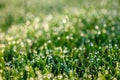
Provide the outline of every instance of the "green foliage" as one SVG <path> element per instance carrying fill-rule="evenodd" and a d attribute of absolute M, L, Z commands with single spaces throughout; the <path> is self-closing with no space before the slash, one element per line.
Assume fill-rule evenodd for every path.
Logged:
<path fill-rule="evenodd" d="M 25 18 L 20 15 L 16 18 L 12 14 L 6 15 L 4 27 L 5 26 L 7 27 L 12 26 L 4 32 L 1 29 L 0 32 L 0 79 L 6 80 L 21 80 L 19 79 L 29 80 L 33 79 L 37 80 L 41 79 L 46 80 L 65 80 L 63 79 L 70 80 L 92 80 L 90 79 L 97 80 L 116 80 L 120 78 L 120 35 L 120 29 L 119 27 L 120 15 L 115 12 L 120 12 L 118 7 L 119 5 L 118 0 L 114 1 L 102 0 L 99 6 L 95 0 L 91 2 L 84 0 L 78 0 L 72 4 L 67 0 L 63 1 L 63 0 L 60 1 L 53 0 L 53 3 L 50 1 L 47 2 L 40 0 L 41 4 L 41 8 L 34 10 L 39 1 L 31 3 L 31 0 L 30 0 L 29 4 L 31 4 L 31 8 L 27 7 L 28 11 Z M 81 6 L 77 3 L 81 1 Z M 65 5 L 67 1 L 69 5 Z M 89 4 L 93 4 L 92 5 L 88 7 Z M 17 2 L 13 3 L 17 5 Z M 41 13 L 38 12 L 41 10 Z M 49 14 L 45 14 L 49 12 Z M 58 4 L 59 1 L 59 5 Z"/>

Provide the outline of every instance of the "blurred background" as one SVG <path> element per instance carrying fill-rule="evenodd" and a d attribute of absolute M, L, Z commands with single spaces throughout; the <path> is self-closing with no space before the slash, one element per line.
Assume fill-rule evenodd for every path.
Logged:
<path fill-rule="evenodd" d="M 21 24 L 25 22 L 26 18 L 32 17 L 32 15 L 37 16 L 43 17 L 50 14 L 54 15 L 55 14 L 59 15 L 60 14 L 65 14 L 69 13 L 70 14 L 75 14 L 73 13 L 77 14 L 77 12 L 84 11 L 88 12 L 88 14 L 90 10 L 95 9 L 98 14 L 100 9 L 101 11 L 101 8 L 103 12 L 107 11 L 111 16 L 111 14 L 114 15 L 119 14 L 120 9 L 119 4 L 120 4 L 120 0 L 98 0 L 100 1 L 96 0 L 0 0 L 0 29 L 5 30 L 6 30 L 13 24 Z"/>

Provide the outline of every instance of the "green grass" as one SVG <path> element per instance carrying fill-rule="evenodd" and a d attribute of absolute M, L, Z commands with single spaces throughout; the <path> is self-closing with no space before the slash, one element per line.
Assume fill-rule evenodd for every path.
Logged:
<path fill-rule="evenodd" d="M 120 14 L 118 14 L 120 11 L 119 4 L 119 0 L 102 0 L 101 3 L 94 0 L 92 1 L 83 0 L 79 1 L 80 0 L 73 1 L 63 0 L 59 1 L 55 0 L 46 2 L 41 0 L 40 1 L 36 0 L 33 2 L 32 0 L 28 1 L 27 10 L 26 16 L 24 16 L 24 6 L 22 9 L 22 5 L 16 1 L 12 0 L 11 5 L 8 7 L 9 0 L 5 2 L 1 0 L 0 8 L 0 12 L 4 11 L 5 15 L 1 18 L 3 22 L 0 22 L 1 26 L 0 31 L 0 80 L 40 80 L 38 79 L 45 80 L 119 80 L 120 76 L 120 18 Z M 12 11 L 8 13 L 5 12 L 10 8 L 15 10 L 20 9 L 17 11 Z M 20 13 L 14 16 L 15 12 Z M 4 14 L 0 14 L 1 17 Z M 7 20 L 3 20 L 4 18 Z"/>

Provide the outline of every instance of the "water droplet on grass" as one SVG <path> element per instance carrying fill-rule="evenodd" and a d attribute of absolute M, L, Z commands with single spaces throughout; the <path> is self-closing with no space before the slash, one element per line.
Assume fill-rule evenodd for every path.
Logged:
<path fill-rule="evenodd" d="M 99 26 L 96 25 L 95 28 L 97 31 L 99 28 Z"/>
<path fill-rule="evenodd" d="M 58 37 L 56 38 L 59 40 L 62 38 Z"/>
<path fill-rule="evenodd" d="M 61 21 L 65 24 L 67 21 L 68 20 L 64 19 Z"/>
<path fill-rule="evenodd" d="M 90 46 L 93 47 L 93 43 L 91 41 Z"/>
<path fill-rule="evenodd" d="M 66 36 L 67 41 L 69 39 L 71 38 L 68 36 Z"/>
<path fill-rule="evenodd" d="M 98 35 L 102 34 L 100 33 L 102 32 L 98 31 Z"/>
<path fill-rule="evenodd" d="M 107 24 L 102 25 L 105 27 L 107 27 Z"/>
<path fill-rule="evenodd" d="M 51 43 L 51 40 L 49 40 L 48 43 Z"/>
<path fill-rule="evenodd" d="M 85 36 L 85 34 L 83 33 L 81 33 L 81 36 Z"/>
<path fill-rule="evenodd" d="M 21 47 L 24 47 L 24 43 L 22 42 L 20 43 Z"/>
<path fill-rule="evenodd" d="M 111 29 L 113 32 L 115 29 L 114 25 Z"/>

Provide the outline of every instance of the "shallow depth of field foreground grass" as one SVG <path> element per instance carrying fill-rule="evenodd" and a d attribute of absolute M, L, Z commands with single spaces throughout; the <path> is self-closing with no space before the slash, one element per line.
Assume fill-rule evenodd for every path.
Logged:
<path fill-rule="evenodd" d="M 39 0 L 35 0 L 33 3 L 28 1 L 26 15 L 24 15 L 24 9 L 18 4 L 17 6 L 17 1 L 13 3 L 8 7 L 7 3 L 2 0 L 3 2 L 0 6 L 0 11 L 6 14 L 5 15 L 0 13 L 1 18 L 0 27 L 0 80 L 119 80 L 120 78 L 120 13 L 120 0 L 103 0 L 99 1 L 93 0 L 87 1 L 89 0 L 79 0 L 73 1 L 63 0 L 59 1 L 53 0 L 53 2 L 40 0 L 41 2 L 39 6 Z M 18 11 L 11 10 L 8 14 L 6 12 L 8 8 L 12 9 L 17 9 Z M 2 5 L 4 3 L 7 5 Z M 17 13 L 22 12 L 19 14 Z M 11 22 L 9 21 L 14 20 Z"/>

